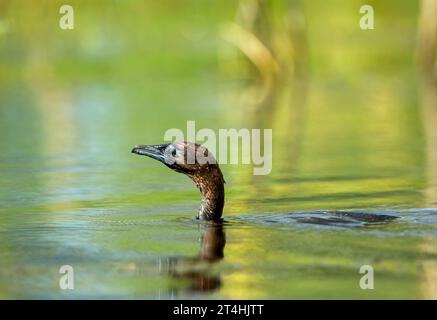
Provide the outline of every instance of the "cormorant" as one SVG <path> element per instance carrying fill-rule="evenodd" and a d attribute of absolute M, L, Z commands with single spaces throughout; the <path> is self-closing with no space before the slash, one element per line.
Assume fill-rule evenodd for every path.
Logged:
<path fill-rule="evenodd" d="M 132 149 L 132 153 L 146 156 L 159 161 L 171 169 L 184 174 L 193 180 L 200 191 L 202 196 L 197 218 L 202 220 L 217 221 L 221 221 L 222 211 L 223 211 L 225 194 L 224 189 L 224 178 L 217 162 L 212 154 L 208 149 L 201 145 L 190 142 L 182 141 L 184 142 L 174 142 L 169 144 L 151 145 L 142 145 L 136 146 Z"/>

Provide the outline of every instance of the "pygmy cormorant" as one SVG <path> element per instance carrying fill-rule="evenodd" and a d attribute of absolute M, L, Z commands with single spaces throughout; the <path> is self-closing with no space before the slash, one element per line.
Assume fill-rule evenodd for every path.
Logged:
<path fill-rule="evenodd" d="M 146 156 L 159 161 L 171 169 L 184 174 L 193 180 L 200 191 L 202 196 L 199 210 L 197 218 L 203 220 L 216 221 L 220 221 L 224 205 L 224 178 L 217 162 L 212 154 L 208 149 L 201 145 L 186 141 L 182 142 L 174 142 L 169 144 L 151 145 L 144 145 L 136 146 L 132 149 L 132 153 Z"/>

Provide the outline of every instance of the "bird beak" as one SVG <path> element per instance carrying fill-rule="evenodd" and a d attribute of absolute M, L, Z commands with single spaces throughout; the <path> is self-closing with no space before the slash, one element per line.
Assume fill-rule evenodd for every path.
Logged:
<path fill-rule="evenodd" d="M 132 150 L 131 152 L 140 155 L 146 156 L 159 161 L 163 163 L 165 163 L 165 151 L 168 146 L 168 144 L 162 144 L 160 145 L 145 145 L 135 146 Z"/>

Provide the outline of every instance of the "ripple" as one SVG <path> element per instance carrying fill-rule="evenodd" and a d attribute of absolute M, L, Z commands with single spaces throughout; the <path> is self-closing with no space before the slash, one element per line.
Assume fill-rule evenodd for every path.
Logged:
<path fill-rule="evenodd" d="M 422 209 L 392 210 L 337 210 L 333 211 L 325 210 L 305 212 L 300 212 L 279 214 L 275 213 L 267 214 L 259 214 L 248 216 L 237 216 L 227 219 L 230 225 L 237 226 L 243 222 L 252 224 L 281 227 L 294 227 L 298 226 L 315 227 L 342 228 L 352 229 L 363 228 L 388 234 L 397 235 L 429 236 L 433 237 L 437 237 L 437 208 L 424 208 Z M 424 225 L 428 227 L 424 229 Z"/>

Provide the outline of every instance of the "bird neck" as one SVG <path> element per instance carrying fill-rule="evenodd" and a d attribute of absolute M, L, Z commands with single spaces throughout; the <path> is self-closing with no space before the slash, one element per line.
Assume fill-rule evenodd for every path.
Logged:
<path fill-rule="evenodd" d="M 225 194 L 224 189 L 224 182 L 223 176 L 218 166 L 216 166 L 207 168 L 209 169 L 190 177 L 195 182 L 201 193 L 201 202 L 197 218 L 203 220 L 210 220 L 217 221 L 221 220 L 222 212 L 223 211 Z"/>

